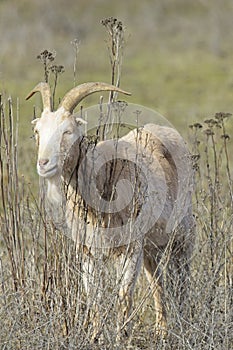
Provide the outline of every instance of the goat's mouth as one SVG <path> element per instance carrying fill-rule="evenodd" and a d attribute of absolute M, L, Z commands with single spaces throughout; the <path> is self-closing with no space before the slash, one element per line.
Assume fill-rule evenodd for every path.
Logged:
<path fill-rule="evenodd" d="M 55 164 L 53 165 L 48 168 L 49 167 L 45 167 L 38 165 L 37 166 L 37 171 L 39 175 L 40 176 L 46 178 L 50 178 L 57 174 L 58 169 L 57 164 Z"/>

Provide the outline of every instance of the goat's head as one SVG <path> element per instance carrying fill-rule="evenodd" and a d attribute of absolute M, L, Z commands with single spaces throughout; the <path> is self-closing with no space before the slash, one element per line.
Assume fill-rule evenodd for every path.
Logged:
<path fill-rule="evenodd" d="M 33 120 L 35 135 L 38 147 L 38 151 L 37 170 L 39 175 L 46 178 L 51 178 L 60 173 L 61 173 L 61 166 L 65 158 L 73 145 L 82 137 L 83 133 L 82 124 L 86 122 L 84 120 L 73 115 L 73 111 L 82 99 L 95 92 L 102 91 L 114 91 L 130 95 L 129 93 L 109 84 L 97 82 L 98 83 L 84 83 L 72 89 L 65 95 L 56 111 L 52 111 L 51 98 L 51 94 L 49 86 L 47 83 L 39 83 L 28 95 L 25 99 L 29 99 L 35 92 L 40 92 L 42 96 L 43 106 L 43 111 L 40 118 Z"/>

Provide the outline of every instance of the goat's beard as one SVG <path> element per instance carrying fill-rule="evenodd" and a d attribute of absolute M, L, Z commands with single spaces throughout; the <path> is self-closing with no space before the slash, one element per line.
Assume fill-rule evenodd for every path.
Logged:
<path fill-rule="evenodd" d="M 45 207 L 49 220 L 51 220 L 57 229 L 58 228 L 64 230 L 66 229 L 65 214 L 65 201 L 64 192 L 62 188 L 62 184 L 61 177 L 60 173 L 55 174 L 52 178 L 47 179 L 43 179 L 43 183 L 40 185 L 42 186 L 41 190 L 46 192 L 46 196 L 42 195 L 45 197 Z"/>
<path fill-rule="evenodd" d="M 57 205 L 61 204 L 63 201 L 62 195 L 61 180 L 60 174 L 58 174 L 49 179 L 48 178 L 47 197 L 51 204 L 52 203 L 53 203 Z"/>

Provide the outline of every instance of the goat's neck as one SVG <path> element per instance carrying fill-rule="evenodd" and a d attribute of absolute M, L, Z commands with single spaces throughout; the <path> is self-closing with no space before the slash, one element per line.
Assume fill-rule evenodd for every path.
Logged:
<path fill-rule="evenodd" d="M 87 153 L 90 148 L 90 146 L 87 138 L 83 137 L 81 141 L 77 144 L 77 146 L 74 150 L 74 151 L 73 155 L 70 155 L 72 161 L 73 159 L 72 158 L 76 158 L 75 165 L 72 169 L 69 169 L 69 166 L 64 169 L 64 173 L 62 175 L 63 184 L 65 188 L 65 190 L 69 188 L 67 187 L 72 187 L 76 192 L 78 191 L 77 172 L 78 174 L 79 167 Z M 78 158 L 77 156 L 78 153 Z"/>

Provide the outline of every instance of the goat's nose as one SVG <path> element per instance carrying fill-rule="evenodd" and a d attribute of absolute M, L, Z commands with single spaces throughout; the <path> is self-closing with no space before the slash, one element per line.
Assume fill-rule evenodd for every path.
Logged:
<path fill-rule="evenodd" d="M 49 159 L 39 159 L 39 163 L 38 161 L 40 167 L 42 167 L 46 165 L 49 161 Z"/>

